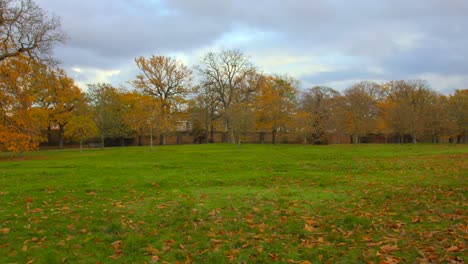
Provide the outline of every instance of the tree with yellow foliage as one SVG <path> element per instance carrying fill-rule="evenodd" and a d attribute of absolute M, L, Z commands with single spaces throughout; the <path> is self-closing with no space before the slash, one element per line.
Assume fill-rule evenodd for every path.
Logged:
<path fill-rule="evenodd" d="M 165 145 L 165 134 L 176 127 L 176 123 L 181 105 L 186 104 L 186 97 L 190 89 L 192 77 L 192 71 L 187 67 L 176 59 L 171 57 L 163 56 L 156 56 L 154 55 L 148 58 L 139 57 L 134 60 L 141 71 L 131 83 L 136 89 L 146 95 L 152 96 L 160 107 L 158 118 L 158 125 L 160 129 L 160 143 Z"/>
<path fill-rule="evenodd" d="M 18 56 L 9 59 L 0 64 L 0 143 L 9 151 L 20 153 L 37 148 L 42 139 L 40 129 L 44 124 L 41 122 L 46 119 L 45 114 L 40 108 L 35 107 L 34 103 L 37 97 L 37 91 L 31 73 L 37 63 L 23 56 Z"/>

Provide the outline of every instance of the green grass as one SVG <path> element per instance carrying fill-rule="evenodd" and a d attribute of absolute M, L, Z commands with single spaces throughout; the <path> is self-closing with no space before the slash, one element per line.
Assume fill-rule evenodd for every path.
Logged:
<path fill-rule="evenodd" d="M 467 261 L 465 250 L 467 238 L 468 145 L 342 145 L 320 146 L 280 145 L 243 145 L 240 149 L 233 145 L 187 145 L 179 146 L 120 148 L 87 150 L 82 153 L 76 150 L 33 152 L 17 159 L 6 153 L 0 154 L 0 263 L 138 263 L 191 263 L 269 263 L 275 261 L 282 263 L 400 263 Z"/>

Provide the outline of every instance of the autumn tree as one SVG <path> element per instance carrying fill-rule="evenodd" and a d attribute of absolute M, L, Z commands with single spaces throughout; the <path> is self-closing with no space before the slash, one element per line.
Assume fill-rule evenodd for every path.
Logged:
<path fill-rule="evenodd" d="M 353 85 L 344 91 L 343 96 L 339 97 L 337 103 L 337 111 L 340 117 L 340 121 L 347 133 L 352 136 L 352 142 L 356 144 L 359 143 L 359 137 L 375 131 L 377 123 L 378 112 L 379 84 L 372 82 L 364 81 Z"/>
<path fill-rule="evenodd" d="M 78 86 L 75 84 L 73 79 L 67 76 L 64 70 L 59 68 L 54 70 L 54 69 L 47 68 L 43 70 L 42 74 L 36 74 L 36 80 L 38 75 L 43 77 L 35 83 L 39 86 L 39 93 L 38 104 L 48 113 L 48 124 L 47 128 L 49 132 L 51 127 L 55 126 L 58 127 L 59 144 L 59 148 L 62 149 L 64 144 L 64 134 L 65 128 L 69 121 L 74 115 L 78 108 L 84 105 L 85 101 L 84 95 Z"/>
<path fill-rule="evenodd" d="M 192 76 L 192 71 L 176 59 L 171 57 L 163 56 L 153 56 L 148 58 L 140 57 L 134 59 L 141 73 L 130 83 L 137 89 L 145 94 L 153 96 L 157 100 L 160 107 L 160 115 L 161 119 L 159 120 L 161 129 L 161 143 L 164 144 L 165 140 L 165 133 L 175 126 L 175 117 L 181 104 L 184 104 L 191 84 Z"/>
<path fill-rule="evenodd" d="M 50 60 L 52 50 L 55 44 L 65 41 L 65 34 L 62 32 L 59 18 L 49 14 L 43 10 L 35 3 L 31 0 L 0 0 L 0 63 L 8 58 L 21 55 L 43 59 Z"/>
<path fill-rule="evenodd" d="M 83 142 L 87 139 L 97 135 L 99 131 L 94 120 L 92 115 L 88 114 L 79 114 L 71 117 L 68 121 L 68 127 L 63 136 L 70 141 L 78 141 L 80 145 L 80 152 L 83 148 Z"/>
<path fill-rule="evenodd" d="M 391 81 L 386 83 L 381 87 L 382 91 L 386 96 L 386 102 L 382 104 L 384 113 L 388 126 L 393 133 L 397 133 L 400 137 L 399 141 L 402 142 L 405 135 L 410 135 L 413 143 L 417 143 L 419 137 L 423 134 L 427 124 L 425 116 L 427 112 L 427 106 L 434 94 L 425 80 L 401 80 L 399 81 Z"/>
<path fill-rule="evenodd" d="M 467 143 L 468 131 L 468 89 L 464 89 L 462 90 L 456 90 L 453 95 L 450 95 L 448 108 L 449 114 L 454 123 L 456 127 L 456 131 L 457 143 Z"/>
<path fill-rule="evenodd" d="M 225 122 L 228 134 L 228 141 L 235 144 L 234 132 L 233 130 L 231 116 L 227 114 L 232 106 L 240 102 L 245 103 L 253 98 L 258 79 L 253 66 L 244 54 L 237 50 L 224 50 L 216 53 L 212 52 L 207 53 L 202 59 L 201 64 L 196 68 L 201 78 L 203 87 L 209 87 L 214 94 L 219 107 L 218 112 Z"/>
<path fill-rule="evenodd" d="M 34 106 L 37 96 L 37 92 L 36 88 L 33 84 L 32 68 L 35 67 L 35 62 L 23 56 L 18 56 L 13 58 L 8 59 L 8 63 L 0 63 L 0 142 L 7 150 L 20 153 L 37 148 L 42 139 L 40 129 L 44 124 L 42 121 L 46 119 L 44 112 L 39 108 Z"/>
<path fill-rule="evenodd" d="M 332 88 L 321 86 L 316 86 L 305 91 L 301 94 L 299 106 L 299 110 L 309 114 L 312 119 L 312 132 L 310 136 L 312 144 L 323 144 L 327 143 L 327 133 L 331 133 L 336 131 L 336 121 L 334 118 L 334 113 L 336 110 L 336 98 L 341 94 Z"/>
<path fill-rule="evenodd" d="M 296 88 L 297 84 L 297 81 L 291 77 L 287 76 L 263 76 L 256 100 L 257 127 L 262 130 L 266 130 L 272 132 L 272 143 L 276 144 L 276 134 L 281 131 L 286 131 L 291 121 L 297 105 L 296 99 L 298 92 Z"/>
<path fill-rule="evenodd" d="M 155 99 L 152 96 L 143 94 L 136 91 L 129 92 L 124 92 L 122 95 L 122 99 L 126 110 L 124 114 L 124 120 L 127 125 L 133 130 L 138 137 L 138 145 L 142 145 L 142 137 L 147 134 L 150 133 L 151 138 L 152 136 L 153 129 L 159 129 L 157 120 L 161 120 L 161 107 Z"/>
<path fill-rule="evenodd" d="M 104 140 L 107 138 L 116 138 L 121 140 L 121 145 L 124 145 L 124 139 L 131 134 L 131 128 L 125 123 L 125 115 L 127 110 L 122 99 L 122 92 L 109 84 L 104 84 L 100 83 L 98 84 L 92 84 L 88 85 L 89 91 L 88 95 L 90 100 L 93 113 L 93 118 L 99 131 L 99 135 L 101 139 L 101 146 L 104 147 Z"/>

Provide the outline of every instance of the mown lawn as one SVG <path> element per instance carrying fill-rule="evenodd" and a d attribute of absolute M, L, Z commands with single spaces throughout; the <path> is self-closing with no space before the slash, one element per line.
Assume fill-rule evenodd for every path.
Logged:
<path fill-rule="evenodd" d="M 467 197 L 468 187 L 468 145 L 342 145 L 320 146 L 282 145 L 244 145 L 239 148 L 233 145 L 188 145 L 155 147 L 101 149 L 33 152 L 14 160 L 9 154 L 0 154 L 0 263 L 243 263 L 422 263 L 467 262 L 468 216 Z"/>

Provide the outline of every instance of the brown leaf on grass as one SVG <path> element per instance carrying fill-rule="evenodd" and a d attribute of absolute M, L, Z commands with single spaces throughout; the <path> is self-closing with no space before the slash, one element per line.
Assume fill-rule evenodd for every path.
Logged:
<path fill-rule="evenodd" d="M 121 255 L 122 253 L 122 248 L 121 250 L 122 244 L 122 240 L 118 240 L 113 242 L 112 241 L 111 245 L 114 250 L 116 255 Z"/>
<path fill-rule="evenodd" d="M 448 248 L 447 251 L 448 252 L 456 252 L 460 250 L 458 246 L 452 246 Z"/>
<path fill-rule="evenodd" d="M 160 257 L 156 255 L 154 256 L 152 256 L 151 259 L 151 263 L 155 263 L 159 261 L 160 259 Z"/>
<path fill-rule="evenodd" d="M 323 259 L 323 255 L 319 254 L 321 255 L 318 255 L 318 259 L 321 263 Z"/>
<path fill-rule="evenodd" d="M 192 263 L 193 261 L 190 253 L 189 253 L 185 255 L 186 259 L 185 263 L 188 264 Z"/>
<path fill-rule="evenodd" d="M 374 242 L 370 242 L 365 245 L 368 247 L 372 247 L 379 246 L 383 243 L 381 242 L 376 242 L 378 243 Z"/>
<path fill-rule="evenodd" d="M 204 193 L 203 192 L 200 196 L 201 199 L 203 199 L 207 198 L 207 195 Z"/>
<path fill-rule="evenodd" d="M 29 211 L 31 213 L 42 213 L 43 211 L 43 210 L 39 208 L 35 208 Z"/>
<path fill-rule="evenodd" d="M 0 228 L 0 233 L 3 234 L 8 234 L 10 232 L 10 228 L 2 228 L 1 230 Z"/>
<path fill-rule="evenodd" d="M 393 251 L 398 250 L 398 246 L 396 245 L 392 245 L 389 244 L 385 245 L 380 248 L 384 253 L 391 254 Z"/>
<path fill-rule="evenodd" d="M 160 209 L 164 209 L 168 206 L 166 204 L 162 204 L 157 207 Z"/>
<path fill-rule="evenodd" d="M 381 264 L 398 264 L 399 262 L 396 258 L 392 257 L 389 257 L 384 260 L 382 260 L 378 263 Z"/>
<path fill-rule="evenodd" d="M 304 230 L 309 231 L 307 232 L 312 232 L 316 229 L 314 227 L 308 224 L 305 224 L 304 226 Z"/>
<path fill-rule="evenodd" d="M 26 203 L 29 204 L 33 202 L 33 199 L 30 197 L 26 197 L 25 200 Z"/>

